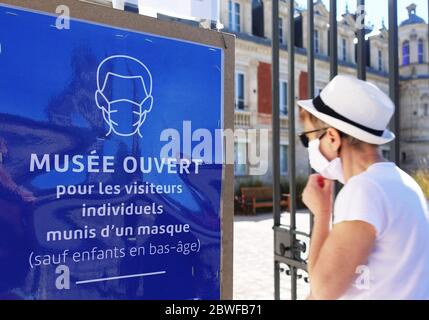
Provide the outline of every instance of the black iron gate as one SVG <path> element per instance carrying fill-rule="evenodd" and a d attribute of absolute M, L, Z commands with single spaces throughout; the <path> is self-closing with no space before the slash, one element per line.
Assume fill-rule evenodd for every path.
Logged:
<path fill-rule="evenodd" d="M 283 272 L 290 276 L 291 284 L 291 300 L 297 300 L 297 280 L 309 282 L 307 271 L 306 253 L 308 248 L 308 241 L 311 237 L 311 232 L 304 232 L 297 229 L 297 211 L 296 172 L 296 152 L 295 107 L 290 108 L 289 113 L 289 173 L 290 195 L 290 222 L 288 226 L 281 223 L 280 200 L 280 137 L 279 78 L 279 0 L 273 0 L 272 7 L 272 80 L 273 120 L 272 124 L 273 136 L 273 152 L 274 228 L 274 269 L 275 299 L 280 300 L 280 276 Z M 399 144 L 400 140 L 399 123 L 400 118 L 399 107 L 398 41 L 397 0 L 388 0 L 389 10 L 389 82 L 390 96 L 396 106 L 397 110 L 390 126 L 392 131 L 396 133 L 397 139 L 391 145 L 391 160 L 399 164 Z M 289 44 L 295 44 L 295 28 L 294 19 L 295 1 L 288 1 L 288 7 L 289 17 L 287 34 L 289 75 L 288 88 L 288 106 L 295 106 L 295 47 Z M 313 0 L 307 0 L 308 18 L 307 52 L 308 74 L 308 87 L 310 99 L 314 97 L 315 86 L 314 39 L 314 13 Z M 331 79 L 337 75 L 338 71 L 337 0 L 329 0 L 330 6 L 329 32 L 330 72 Z M 356 35 L 358 40 L 357 53 L 357 76 L 361 79 L 366 79 L 366 57 L 365 28 L 360 28 Z M 357 9 L 365 5 L 365 0 L 357 0 Z M 310 231 L 312 228 L 312 217 L 310 213 Z"/>

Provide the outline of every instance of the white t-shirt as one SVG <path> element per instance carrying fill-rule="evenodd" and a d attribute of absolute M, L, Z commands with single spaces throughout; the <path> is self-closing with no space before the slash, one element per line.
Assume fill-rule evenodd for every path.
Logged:
<path fill-rule="evenodd" d="M 357 271 L 356 279 L 348 290 L 340 299 L 355 300 L 363 299 L 368 300 L 416 300 L 429 299 L 429 213 L 427 201 L 421 189 L 415 180 L 393 163 L 378 163 L 369 167 L 367 171 L 351 178 L 337 196 L 334 209 L 334 224 L 346 221 L 363 221 L 373 225 L 377 233 L 374 247 L 365 266 L 360 266 Z"/>

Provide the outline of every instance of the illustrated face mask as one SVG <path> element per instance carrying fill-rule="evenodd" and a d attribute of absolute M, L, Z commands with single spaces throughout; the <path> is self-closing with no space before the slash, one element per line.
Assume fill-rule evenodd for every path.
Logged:
<path fill-rule="evenodd" d="M 320 174 L 325 178 L 331 180 L 336 180 L 345 185 L 345 180 L 344 176 L 342 163 L 341 158 L 338 157 L 331 161 L 330 161 L 324 157 L 320 150 L 320 140 L 316 139 L 309 142 L 309 149 L 308 147 L 310 164 L 313 169 Z"/>
<path fill-rule="evenodd" d="M 116 88 L 112 94 L 117 96 L 115 100 L 110 101 L 105 96 L 103 91 L 97 91 L 96 99 L 99 107 L 103 109 L 103 115 L 104 119 L 109 126 L 109 131 L 108 135 L 112 132 L 121 136 L 131 136 L 138 133 L 141 137 L 140 128 L 145 121 L 147 113 L 151 111 L 153 102 L 152 96 L 145 96 L 146 92 L 141 77 L 120 78 L 110 75 L 106 78 L 109 80 L 109 85 Z M 126 97 L 132 97 L 142 102 L 136 102 Z"/>
<path fill-rule="evenodd" d="M 142 105 L 129 100 L 122 99 L 115 101 L 109 103 L 109 118 L 112 125 L 112 129 L 116 134 L 123 135 L 127 135 L 135 133 L 136 129 L 140 122 L 142 116 Z"/>

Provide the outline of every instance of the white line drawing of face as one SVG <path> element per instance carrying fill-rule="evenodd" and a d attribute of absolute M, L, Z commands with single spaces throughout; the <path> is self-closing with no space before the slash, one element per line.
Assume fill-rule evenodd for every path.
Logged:
<path fill-rule="evenodd" d="M 137 134 L 142 137 L 140 130 L 147 117 L 147 114 L 151 112 L 153 107 L 152 84 L 152 75 L 148 68 L 139 60 L 133 57 L 125 55 L 113 55 L 103 60 L 99 65 L 97 69 L 97 90 L 95 93 L 95 100 L 98 108 L 102 110 L 103 114 L 103 118 L 110 129 L 106 135 L 109 136 L 112 132 L 120 136 L 128 137 Z M 141 93 L 139 97 L 134 94 L 133 97 L 123 97 L 116 99 L 109 97 L 107 90 L 108 84 L 120 81 L 123 88 L 128 86 L 135 91 L 137 86 Z M 130 116 L 133 122 L 129 124 L 120 123 L 124 118 L 124 114 Z M 119 65 L 127 67 L 119 72 L 112 72 L 111 69 Z M 128 93 L 122 93 L 126 96 Z"/>

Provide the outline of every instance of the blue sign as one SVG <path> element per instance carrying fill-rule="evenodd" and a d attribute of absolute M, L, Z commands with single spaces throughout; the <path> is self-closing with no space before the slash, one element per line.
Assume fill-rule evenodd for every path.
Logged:
<path fill-rule="evenodd" d="M 219 48 L 72 19 L 69 29 L 57 28 L 57 16 L 1 5 L 0 13 L 0 299 L 220 299 L 221 219 L 222 163 L 215 160 L 223 155 L 208 152 L 221 142 L 221 136 L 215 134 L 223 125 L 223 51 Z"/>

